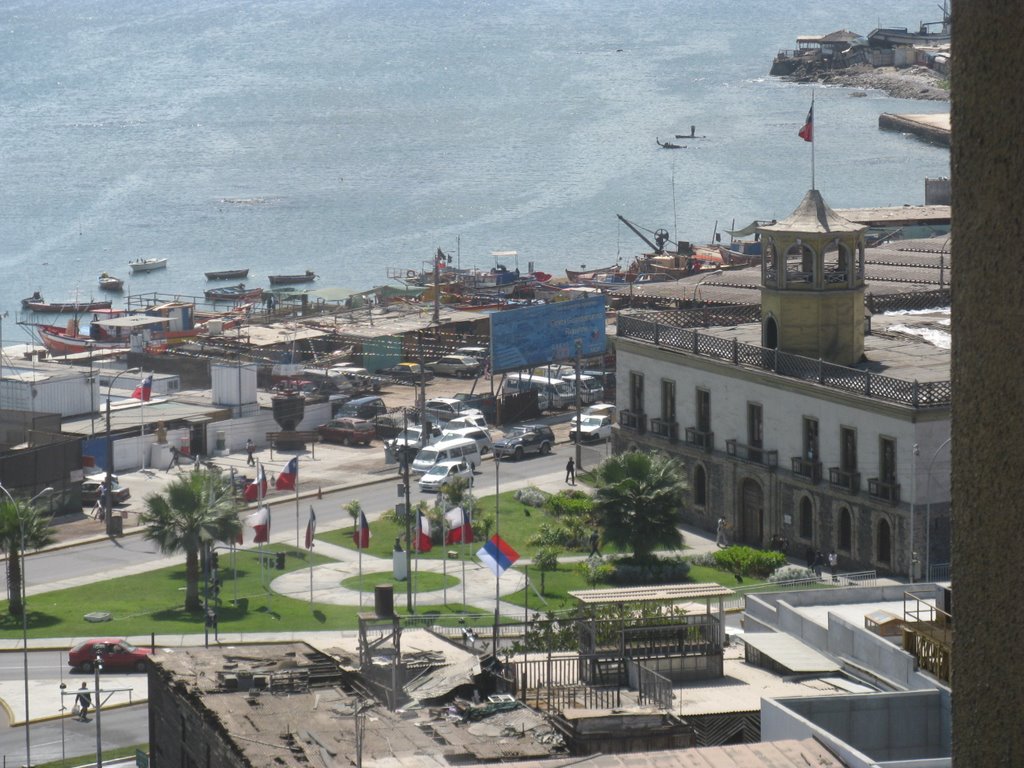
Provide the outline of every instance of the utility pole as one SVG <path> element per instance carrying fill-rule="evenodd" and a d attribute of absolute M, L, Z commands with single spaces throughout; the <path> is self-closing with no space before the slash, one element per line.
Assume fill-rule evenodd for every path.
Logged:
<path fill-rule="evenodd" d="M 581 457 L 582 459 L 581 432 L 581 356 L 582 342 L 578 338 L 575 342 L 575 401 L 576 421 L 575 444 L 575 463 L 577 472 L 582 470 Z"/>

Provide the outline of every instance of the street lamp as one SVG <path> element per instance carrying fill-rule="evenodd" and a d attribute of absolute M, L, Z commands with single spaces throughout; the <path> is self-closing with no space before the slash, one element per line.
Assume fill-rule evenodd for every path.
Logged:
<path fill-rule="evenodd" d="M 126 369 L 116 374 L 111 380 L 107 387 L 106 406 L 106 464 L 105 493 L 103 493 L 103 508 L 106 534 L 109 536 L 115 533 L 112 521 L 112 497 L 113 451 L 111 439 L 111 391 L 114 384 L 120 376 L 131 373 L 137 373 L 141 370 L 137 367 Z"/>
<path fill-rule="evenodd" d="M 26 560 L 25 555 L 26 547 L 25 518 L 21 513 L 21 509 L 12 495 L 1 483 L 0 490 L 10 501 L 18 515 L 20 538 L 21 588 L 21 604 L 23 639 L 24 709 L 25 717 L 26 765 L 31 766 L 31 748 L 30 725 L 28 656 L 27 643 L 26 568 Z M 25 506 L 30 507 L 39 499 L 52 493 L 54 489 L 50 487 L 46 487 L 27 502 Z"/>
<path fill-rule="evenodd" d="M 101 734 L 101 710 L 102 706 L 100 688 L 100 673 L 103 667 L 102 657 L 101 653 L 97 651 L 94 664 L 95 686 L 95 701 L 96 727 L 96 767 L 101 768 L 103 764 L 102 759 Z"/>

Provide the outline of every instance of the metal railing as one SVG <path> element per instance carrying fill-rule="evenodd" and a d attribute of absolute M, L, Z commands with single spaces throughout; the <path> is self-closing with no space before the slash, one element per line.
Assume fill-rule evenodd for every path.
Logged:
<path fill-rule="evenodd" d="M 651 434 L 674 442 L 678 441 L 678 423 L 674 421 L 668 421 L 660 419 L 651 419 L 650 426 L 650 430 Z"/>
<path fill-rule="evenodd" d="M 859 493 L 860 489 L 860 472 L 843 470 L 839 467 L 829 467 L 829 483 L 833 488 L 843 490 L 853 494 Z"/>
<path fill-rule="evenodd" d="M 892 482 L 885 482 L 878 478 L 869 478 L 869 495 L 875 498 L 887 501 L 893 504 L 898 504 L 900 501 L 900 484 Z"/>
<path fill-rule="evenodd" d="M 701 431 L 695 427 L 687 427 L 685 430 L 685 442 L 708 452 L 714 451 L 714 432 L 708 431 Z"/>
<path fill-rule="evenodd" d="M 791 466 L 793 474 L 800 476 L 815 484 L 821 481 L 822 467 L 821 462 L 817 462 L 805 459 L 801 456 L 791 457 Z"/>
<path fill-rule="evenodd" d="M 646 425 L 646 417 L 644 413 L 626 410 L 619 413 L 619 423 L 622 428 L 638 432 L 640 434 L 644 434 Z"/>
<path fill-rule="evenodd" d="M 768 450 L 760 447 L 743 444 L 734 439 L 727 439 L 726 444 L 727 454 L 740 459 L 772 468 L 777 467 L 778 461 L 778 453 L 776 449 Z"/>

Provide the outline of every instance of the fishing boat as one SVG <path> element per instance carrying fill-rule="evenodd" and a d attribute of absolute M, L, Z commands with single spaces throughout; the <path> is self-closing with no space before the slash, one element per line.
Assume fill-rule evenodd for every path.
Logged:
<path fill-rule="evenodd" d="M 581 265 L 581 270 L 565 270 L 567 279 L 572 283 L 583 282 L 593 279 L 595 275 L 603 273 L 614 273 L 621 270 L 621 265 L 615 264 L 610 266 L 589 270 L 585 270 L 585 265 Z"/>
<path fill-rule="evenodd" d="M 243 269 L 239 269 L 205 272 L 205 276 L 207 280 L 242 279 L 247 278 L 250 269 L 248 267 Z"/>
<path fill-rule="evenodd" d="M 167 258 L 147 258 L 145 259 L 137 259 L 129 262 L 130 270 L 134 273 L 148 272 L 166 268 L 167 264 Z"/>
<path fill-rule="evenodd" d="M 202 329 L 194 325 L 194 304 L 182 302 L 170 302 L 162 305 L 149 307 L 143 312 L 129 312 L 124 310 L 102 309 L 95 310 L 85 333 L 81 333 L 81 325 L 78 318 L 70 319 L 65 326 L 46 324 L 22 324 L 32 330 L 39 340 L 52 355 L 64 355 L 94 351 L 128 348 L 132 346 L 134 337 L 138 338 L 147 350 L 158 350 L 172 344 L 182 343 L 198 335 Z"/>
<path fill-rule="evenodd" d="M 248 301 L 259 299 L 263 293 L 263 289 L 259 287 L 248 288 L 243 284 L 239 284 L 235 286 L 228 286 L 209 289 L 204 291 L 205 298 L 212 301 Z"/>
<path fill-rule="evenodd" d="M 656 138 L 656 142 L 659 147 L 666 149 L 682 149 L 687 147 L 684 145 L 680 145 L 670 141 L 662 142 L 661 143 L 660 138 Z"/>
<path fill-rule="evenodd" d="M 269 275 L 269 280 L 272 285 L 276 285 L 295 284 L 309 282 L 316 280 L 318 276 L 311 270 L 307 270 L 302 274 Z"/>
<path fill-rule="evenodd" d="M 46 302 L 37 290 L 32 296 L 21 300 L 22 306 L 25 310 L 42 313 L 78 313 L 110 308 L 112 303 L 108 300 L 79 302 Z"/>
<path fill-rule="evenodd" d="M 123 290 L 123 280 L 104 272 L 98 277 L 99 288 L 106 291 L 119 292 Z"/>

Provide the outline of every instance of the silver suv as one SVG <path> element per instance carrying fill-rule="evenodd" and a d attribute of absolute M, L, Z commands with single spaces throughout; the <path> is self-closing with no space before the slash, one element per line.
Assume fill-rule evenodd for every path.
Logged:
<path fill-rule="evenodd" d="M 517 460 L 521 459 L 526 453 L 546 454 L 550 452 L 554 442 L 554 436 L 550 426 L 534 424 L 514 427 L 512 431 L 500 440 L 494 442 L 492 448 L 495 458 L 510 456 Z"/>

